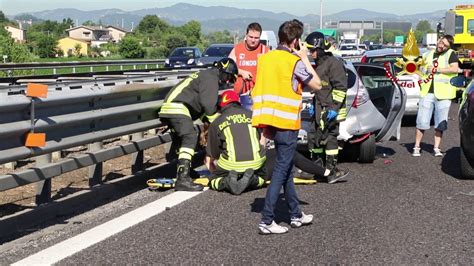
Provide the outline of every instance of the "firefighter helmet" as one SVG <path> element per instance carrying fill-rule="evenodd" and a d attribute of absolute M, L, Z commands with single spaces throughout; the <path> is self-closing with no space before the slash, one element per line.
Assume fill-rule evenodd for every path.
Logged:
<path fill-rule="evenodd" d="M 222 73 L 228 74 L 227 77 L 229 82 L 235 82 L 237 78 L 238 74 L 238 69 L 237 65 L 233 59 L 229 58 L 224 58 L 219 61 L 215 62 L 214 65 Z"/>
<path fill-rule="evenodd" d="M 319 48 L 323 50 L 328 50 L 331 46 L 331 44 L 329 40 L 325 37 L 323 33 L 316 31 L 308 35 L 305 40 L 306 44 L 309 49 L 309 50 L 313 50 L 317 48 Z"/>

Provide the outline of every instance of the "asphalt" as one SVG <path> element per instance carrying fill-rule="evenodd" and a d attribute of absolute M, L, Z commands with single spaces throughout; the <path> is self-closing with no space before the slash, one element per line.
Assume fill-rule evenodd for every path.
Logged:
<path fill-rule="evenodd" d="M 433 132 L 426 133 L 421 157 L 411 157 L 410 152 L 413 146 L 415 129 L 411 120 L 406 120 L 401 131 L 401 140 L 378 144 L 377 153 L 379 158 L 372 164 L 360 164 L 353 162 L 344 162 L 340 166 L 351 170 L 351 175 L 346 181 L 333 184 L 320 183 L 297 187 L 303 211 L 316 215 L 313 224 L 297 229 L 290 229 L 288 234 L 263 236 L 258 234 L 257 229 L 266 189 L 249 192 L 239 196 L 207 191 L 166 211 L 63 260 L 59 264 L 265 264 L 451 264 L 474 265 L 474 180 L 460 180 L 459 161 L 459 137 L 456 114 L 457 104 L 451 110 L 449 129 L 443 140 L 442 149 L 446 154 L 442 159 L 431 155 Z M 150 192 L 144 189 L 118 200 L 79 214 L 63 222 L 43 229 L 0 246 L 0 264 L 10 264 L 41 250 L 172 192 Z M 285 201 L 282 197 L 278 204 L 276 221 L 285 226 L 290 222 Z"/>

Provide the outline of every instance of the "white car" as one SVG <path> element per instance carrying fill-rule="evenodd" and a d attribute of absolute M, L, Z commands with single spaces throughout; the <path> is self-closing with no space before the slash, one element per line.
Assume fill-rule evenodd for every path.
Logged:
<path fill-rule="evenodd" d="M 354 44 L 341 44 L 338 49 L 332 53 L 341 56 L 357 56 L 362 54 L 361 50 L 359 49 L 358 45 Z"/>
<path fill-rule="evenodd" d="M 348 76 L 348 89 L 346 99 L 347 116 L 346 120 L 340 123 L 338 139 L 345 141 L 344 149 L 363 163 L 370 163 L 374 161 L 376 149 L 376 142 L 380 142 L 389 140 L 393 137 L 398 137 L 397 131 L 405 110 L 406 98 L 406 93 L 404 89 L 391 81 L 386 75 L 384 67 L 379 65 L 368 65 L 343 61 L 347 70 Z M 313 94 L 306 90 L 303 94 L 302 128 L 300 131 L 300 143 L 305 144 L 306 140 L 307 132 L 314 130 L 311 126 L 311 122 L 313 118 L 309 115 L 309 107 L 312 103 Z"/>

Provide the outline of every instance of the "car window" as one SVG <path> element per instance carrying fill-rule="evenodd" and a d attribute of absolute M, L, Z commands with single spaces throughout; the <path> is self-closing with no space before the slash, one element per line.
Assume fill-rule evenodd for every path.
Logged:
<path fill-rule="evenodd" d="M 209 47 L 204 53 L 204 57 L 226 57 L 229 55 L 233 48 L 232 46 L 216 46 L 212 47 Z"/>
<path fill-rule="evenodd" d="M 196 57 L 195 54 L 195 50 L 193 49 L 177 49 L 170 55 L 173 57 L 187 57 L 192 58 Z"/>
<path fill-rule="evenodd" d="M 357 50 L 357 48 L 354 44 L 354 46 L 350 45 L 343 45 L 345 46 L 341 46 L 340 49 L 341 50 Z"/>
<path fill-rule="evenodd" d="M 360 67 L 358 70 L 359 75 L 361 78 L 362 82 L 366 88 L 370 91 L 370 89 L 376 89 L 381 88 L 392 87 L 392 81 L 388 78 L 386 74 L 385 69 L 381 68 L 371 67 Z"/>
<path fill-rule="evenodd" d="M 354 73 L 350 70 L 347 71 L 348 75 L 348 89 L 353 87 L 356 81 L 356 74 Z"/>

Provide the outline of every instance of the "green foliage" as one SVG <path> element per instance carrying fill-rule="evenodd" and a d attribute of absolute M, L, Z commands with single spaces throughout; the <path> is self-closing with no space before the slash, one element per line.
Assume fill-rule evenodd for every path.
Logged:
<path fill-rule="evenodd" d="M 157 47 L 148 48 L 146 57 L 152 59 L 158 59 L 167 57 L 169 53 L 170 52 L 168 48 L 164 46 L 161 46 Z"/>
<path fill-rule="evenodd" d="M 230 32 L 227 30 L 223 30 L 225 31 L 220 31 L 209 33 L 209 34 L 204 36 L 204 40 L 205 39 L 211 43 L 233 43 L 234 39 Z"/>
<path fill-rule="evenodd" d="M 185 24 L 180 27 L 177 28 L 177 31 L 182 34 L 187 38 L 187 41 L 188 45 L 192 46 L 196 46 L 201 40 L 201 26 L 199 22 L 192 20 Z"/>
<path fill-rule="evenodd" d="M 91 20 L 88 20 L 84 22 L 83 21 L 82 25 L 87 26 L 96 26 L 100 25 L 96 23 Z"/>
<path fill-rule="evenodd" d="M 170 52 L 171 51 L 176 48 L 179 47 L 187 46 L 187 38 L 181 34 L 177 33 L 175 33 L 167 36 L 166 40 L 165 38 L 166 46 L 168 48 Z"/>
<path fill-rule="evenodd" d="M 78 43 L 74 46 L 74 53 L 76 57 L 81 57 L 82 55 L 81 53 L 82 45 Z"/>
<path fill-rule="evenodd" d="M 10 22 L 9 21 L 9 20 L 1 10 L 0 11 L 0 23 Z"/>
<path fill-rule="evenodd" d="M 169 24 L 159 18 L 155 15 L 146 15 L 140 22 L 137 28 L 137 32 L 148 34 L 151 34 L 155 32 L 162 33 L 163 33 L 167 32 L 170 27 Z"/>
<path fill-rule="evenodd" d="M 394 43 L 395 39 L 395 35 L 396 36 L 402 35 L 405 36 L 405 41 L 406 39 L 407 33 L 404 32 L 400 30 L 384 30 L 383 35 L 383 39 L 384 43 Z"/>
<path fill-rule="evenodd" d="M 119 47 L 119 53 L 125 58 L 143 58 L 145 54 L 145 50 L 144 49 L 141 45 L 139 41 L 139 40 L 134 37 L 131 36 L 127 37 L 127 36 L 120 42 Z"/>
<path fill-rule="evenodd" d="M 380 43 L 380 40 L 381 36 L 377 34 L 373 35 L 365 35 L 360 38 L 361 43 L 362 42 L 367 41 L 375 43 Z"/>
<path fill-rule="evenodd" d="M 53 36 L 42 35 L 37 41 L 37 45 L 38 45 L 37 49 L 37 53 L 39 57 L 44 58 L 48 58 L 55 57 L 57 53 L 56 50 L 57 50 L 58 40 Z"/>
<path fill-rule="evenodd" d="M 21 14 L 14 17 L 15 20 L 28 21 L 30 20 L 34 23 L 41 21 L 42 20 L 38 18 L 33 16 L 34 15 L 28 14 Z"/>
<path fill-rule="evenodd" d="M 430 21 L 425 20 L 421 20 L 417 23 L 416 30 L 417 31 L 424 32 L 424 33 L 428 32 L 432 32 L 433 31 L 429 22 Z"/>
<path fill-rule="evenodd" d="M 33 57 L 29 51 L 26 45 L 15 43 L 13 39 L 8 35 L 0 34 L 0 59 L 3 64 L 3 55 L 8 57 L 4 60 L 7 62 L 14 63 L 31 62 Z M 23 75 L 28 74 L 28 71 L 15 71 L 10 75 Z M 0 77 L 4 77 L 8 75 L 8 73 L 0 72 Z"/>

